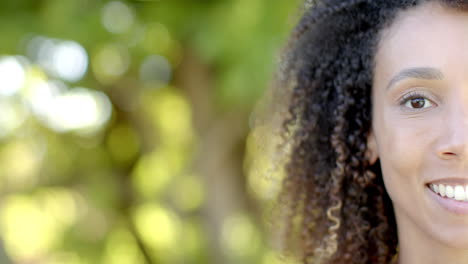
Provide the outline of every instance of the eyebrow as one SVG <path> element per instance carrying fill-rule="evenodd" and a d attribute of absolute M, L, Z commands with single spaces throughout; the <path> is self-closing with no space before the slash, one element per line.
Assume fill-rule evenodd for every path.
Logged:
<path fill-rule="evenodd" d="M 387 89 L 389 89 L 398 82 L 399 82 L 405 79 L 412 78 L 430 80 L 442 80 L 444 77 L 443 73 L 438 69 L 429 67 L 416 67 L 412 68 L 408 68 L 401 71 L 396 75 L 392 78 L 387 86 Z"/>

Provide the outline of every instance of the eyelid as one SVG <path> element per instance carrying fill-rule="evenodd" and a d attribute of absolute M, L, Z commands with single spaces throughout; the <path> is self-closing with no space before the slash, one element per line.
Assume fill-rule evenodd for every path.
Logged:
<path fill-rule="evenodd" d="M 434 103 L 440 99 L 437 95 L 434 95 L 432 90 L 428 90 L 430 89 L 423 87 L 420 86 L 416 87 L 410 87 L 409 89 L 405 89 L 406 91 L 396 98 L 395 103 L 399 104 L 403 102 L 406 99 L 416 96 L 424 97 L 425 98 L 432 101 Z"/>
<path fill-rule="evenodd" d="M 402 107 L 405 111 L 415 112 L 416 111 L 423 111 L 423 110 L 431 108 L 438 105 L 435 101 L 436 101 L 433 96 L 432 96 L 427 92 L 423 90 L 412 90 L 402 96 L 398 99 L 398 105 Z M 423 98 L 429 101 L 432 105 L 433 106 L 417 109 L 413 109 L 405 106 L 405 104 L 410 100 L 415 98 Z"/>
<path fill-rule="evenodd" d="M 420 98 L 420 97 L 423 98 L 429 99 L 427 95 L 422 91 L 416 91 L 412 90 L 414 91 L 410 91 L 404 94 L 398 98 L 398 102 L 401 106 L 402 105 L 408 101 L 409 99 Z"/>

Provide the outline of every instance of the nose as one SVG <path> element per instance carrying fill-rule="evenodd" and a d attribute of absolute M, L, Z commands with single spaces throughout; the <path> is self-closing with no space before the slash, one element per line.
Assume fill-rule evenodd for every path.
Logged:
<path fill-rule="evenodd" d="M 464 160 L 468 166 L 468 104 L 460 102 L 459 104 L 452 104 L 449 111 L 446 114 L 444 120 L 445 121 L 443 127 L 439 128 L 443 131 L 440 144 L 438 150 L 438 154 L 441 159 L 447 160 L 451 159 Z"/>

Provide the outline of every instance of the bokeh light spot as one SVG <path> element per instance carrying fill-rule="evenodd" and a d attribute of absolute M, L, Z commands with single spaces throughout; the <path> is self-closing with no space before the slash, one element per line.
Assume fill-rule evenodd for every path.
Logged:
<path fill-rule="evenodd" d="M 172 196 L 174 200 L 176 205 L 180 210 L 188 212 L 198 209 L 202 205 L 204 198 L 204 193 L 202 184 L 200 179 L 193 175 L 188 175 L 178 178 L 177 182 L 172 191 Z"/>
<path fill-rule="evenodd" d="M 236 214 L 232 216 L 227 218 L 223 224 L 222 231 L 222 244 L 225 251 L 230 255 L 234 257 L 246 257 L 254 255 L 258 251 L 260 247 L 260 237 L 255 227 L 250 219 L 246 215 L 242 214 Z"/>
<path fill-rule="evenodd" d="M 154 121 L 161 138 L 165 138 L 163 144 L 170 146 L 176 145 L 181 146 L 188 144 L 193 140 L 192 113 L 189 103 L 185 97 L 170 88 L 164 88 L 164 89 L 156 91 L 152 94 L 146 94 L 142 97 L 143 101 L 143 106 L 147 107 L 146 111 L 150 114 Z"/>
<path fill-rule="evenodd" d="M 18 102 L 6 99 L 2 100 L 0 98 L 0 137 L 6 137 L 12 135 L 14 131 L 21 127 L 21 126 L 27 118 L 28 114 L 27 110 L 23 106 L 23 105 Z"/>
<path fill-rule="evenodd" d="M 103 7 L 102 12 L 102 23 L 106 30 L 110 32 L 115 34 L 127 32 L 133 24 L 135 19 L 135 16 L 133 11 L 128 5 L 123 2 L 119 1 L 113 1 L 108 3 Z"/>
<path fill-rule="evenodd" d="M 83 78 L 87 70 L 88 66 L 88 56 L 86 51 L 81 45 L 76 42 L 72 41 L 65 41 L 56 45 L 53 56 L 52 61 L 53 59 L 54 72 L 56 76 L 62 79 L 67 81 L 74 82 L 78 81 Z"/>
<path fill-rule="evenodd" d="M 18 140 L 9 142 L 8 144 L 3 147 L 0 153 L 0 166 L 3 168 L 0 171 L 0 176 L 3 183 L 12 190 L 34 186 L 37 181 L 37 174 L 45 152 L 38 148 L 38 138 L 35 145 L 31 142 Z"/>
<path fill-rule="evenodd" d="M 62 81 L 52 80 L 48 81 L 40 79 L 36 79 L 35 81 L 30 82 L 25 91 L 23 97 L 27 100 L 25 100 L 31 109 L 34 114 L 41 118 L 47 118 L 50 106 L 54 99 L 68 90 L 68 88 Z"/>
<path fill-rule="evenodd" d="M 140 70 L 140 79 L 144 82 L 155 82 L 161 85 L 165 85 L 169 83 L 171 79 L 172 71 L 171 66 L 167 59 L 161 56 L 157 55 L 153 55 L 146 58 L 141 65 Z"/>
<path fill-rule="evenodd" d="M 140 263 L 144 263 L 143 258 L 136 245 L 136 241 L 135 240 L 129 231 L 122 228 L 119 228 L 112 231 L 108 238 L 105 251 L 103 264 L 121 264 Z"/>
<path fill-rule="evenodd" d="M 18 92 L 23 86 L 25 82 L 25 71 L 22 64 L 18 60 L 17 58 L 13 57 L 4 57 L 0 59 L 0 96 L 10 96 Z"/>
<path fill-rule="evenodd" d="M 45 213 L 50 217 L 54 219 L 56 223 L 64 228 L 66 228 L 72 225 L 77 221 L 78 217 L 78 211 L 77 202 L 75 198 L 76 196 L 73 191 L 63 188 L 56 187 L 54 188 L 47 188 L 42 190 L 38 193 L 37 198 L 41 203 Z"/>
<path fill-rule="evenodd" d="M 149 198 L 153 198 L 161 192 L 169 183 L 179 168 L 174 162 L 178 157 L 173 155 L 173 153 L 165 153 L 161 151 L 157 151 L 141 157 L 137 164 L 132 176 L 132 181 L 135 188 L 142 197 Z"/>
<path fill-rule="evenodd" d="M 111 115 L 112 107 L 109 99 L 104 93 L 90 90 L 85 88 L 75 88 L 62 95 L 56 97 L 52 100 L 48 110 L 46 124 L 58 132 L 65 132 L 75 130 L 91 131 L 92 132 L 98 129 L 108 121 Z"/>
<path fill-rule="evenodd" d="M 42 210 L 40 204 L 32 197 L 21 195 L 12 195 L 6 198 L 2 203 L 0 223 L 0 228 L 5 241 L 5 248 L 9 256 L 14 260 L 20 263 L 30 260 L 39 255 L 44 254 L 51 250 L 60 239 L 62 233 L 55 221 Z"/>
<path fill-rule="evenodd" d="M 172 213 L 166 209 L 153 204 L 147 204 L 139 206 L 135 211 L 134 216 L 137 230 L 145 243 L 155 250 L 168 250 L 177 247 L 178 230 L 180 230 L 180 226 L 179 219 Z"/>
<path fill-rule="evenodd" d="M 122 75 L 126 72 L 129 66 L 130 62 L 130 56 L 128 52 L 127 48 L 121 45 L 113 44 L 109 44 L 98 49 L 93 59 L 92 64 L 93 68 L 93 72 L 96 78 L 102 83 L 107 84 L 111 83 L 115 81 Z"/>
<path fill-rule="evenodd" d="M 170 33 L 167 27 L 162 24 L 158 23 L 152 23 L 147 26 L 146 31 L 144 42 L 144 48 L 150 53 L 167 54 L 173 43 Z"/>
<path fill-rule="evenodd" d="M 48 74 L 66 81 L 75 82 L 81 80 L 87 72 L 89 61 L 88 55 L 85 49 L 82 45 L 75 41 L 54 39 L 41 36 L 36 36 L 29 41 L 28 46 L 28 55 L 42 67 L 45 69 Z"/>

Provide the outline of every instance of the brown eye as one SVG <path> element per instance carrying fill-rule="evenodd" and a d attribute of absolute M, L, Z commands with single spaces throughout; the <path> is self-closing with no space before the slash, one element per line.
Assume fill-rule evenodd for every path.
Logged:
<path fill-rule="evenodd" d="M 399 104 L 405 109 L 403 110 L 417 111 L 432 107 L 437 105 L 431 100 L 427 98 L 429 98 L 430 97 L 423 92 L 419 91 L 414 91 L 404 95 Z"/>
<path fill-rule="evenodd" d="M 407 107 L 413 109 L 421 109 L 426 108 L 432 106 L 432 105 L 431 101 L 423 97 L 413 97 L 415 98 L 411 98 L 407 99 L 405 103 L 403 104 Z"/>
<path fill-rule="evenodd" d="M 425 99 L 423 98 L 414 98 L 416 99 L 411 99 L 411 104 L 412 108 L 423 108 L 425 104 Z"/>

